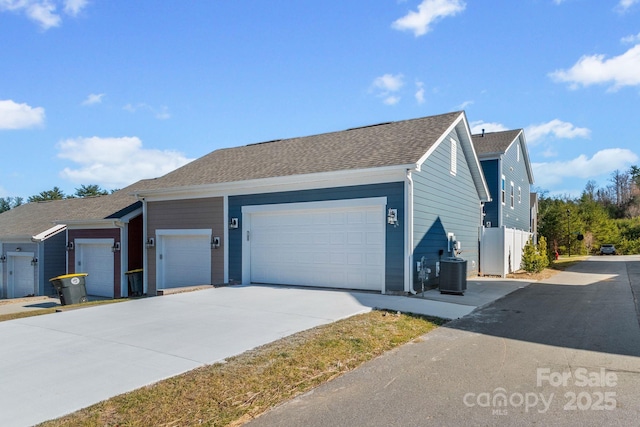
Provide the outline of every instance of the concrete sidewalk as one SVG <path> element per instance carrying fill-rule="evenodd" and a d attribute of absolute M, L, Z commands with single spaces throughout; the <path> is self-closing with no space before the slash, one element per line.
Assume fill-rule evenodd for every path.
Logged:
<path fill-rule="evenodd" d="M 233 286 L 131 301 L 9 321 L 0 323 L 0 397 L 0 425 L 22 426 L 34 424 L 61 416 L 122 393 L 133 390 L 206 364 L 214 363 L 297 332 L 378 308 L 388 309 L 453 319 L 463 316 L 527 284 L 518 281 L 473 279 L 468 282 L 468 291 L 464 296 L 440 295 L 436 290 L 426 292 L 424 297 L 387 296 L 373 293 L 286 287 L 252 286 Z"/>

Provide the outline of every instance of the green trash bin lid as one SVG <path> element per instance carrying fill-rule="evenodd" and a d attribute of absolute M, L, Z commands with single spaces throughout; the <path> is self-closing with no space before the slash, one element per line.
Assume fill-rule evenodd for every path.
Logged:
<path fill-rule="evenodd" d="M 81 277 L 88 276 L 88 273 L 76 273 L 72 274 L 68 274 L 59 276 L 49 279 L 50 282 L 55 280 L 59 280 L 71 278 L 76 277 Z"/>
<path fill-rule="evenodd" d="M 141 268 L 139 269 L 130 270 L 126 272 L 124 273 L 126 274 L 132 274 L 136 273 L 143 272 L 143 269 Z"/>

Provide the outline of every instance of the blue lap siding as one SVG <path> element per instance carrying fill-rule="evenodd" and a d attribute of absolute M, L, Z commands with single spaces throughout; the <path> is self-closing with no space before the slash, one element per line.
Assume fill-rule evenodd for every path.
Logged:
<path fill-rule="evenodd" d="M 404 288 L 404 233 L 405 227 L 402 220 L 404 216 L 404 182 L 389 183 L 296 191 L 234 196 L 228 197 L 228 212 L 229 218 L 242 218 L 242 206 L 312 202 L 355 199 L 378 197 L 387 197 L 387 207 L 398 209 L 398 216 L 401 220 L 399 226 L 386 225 L 385 288 L 387 292 L 402 292 Z M 242 282 L 242 221 L 238 228 L 229 230 L 229 282 Z"/>
<path fill-rule="evenodd" d="M 463 245 L 460 257 L 467 260 L 467 275 L 477 274 L 479 261 L 478 232 L 481 221 L 480 202 L 476 189 L 456 131 L 454 129 L 428 158 L 422 166 L 420 172 L 413 173 L 414 199 L 414 226 L 413 230 L 414 248 L 414 260 L 419 262 L 424 255 L 426 266 L 432 270 L 425 287 L 434 287 L 438 282 L 436 275 L 436 263 L 453 255 L 448 250 L 448 233 L 454 233 L 456 238 Z M 455 174 L 451 173 L 451 140 L 455 141 L 457 157 Z M 422 285 L 418 277 L 416 266 L 414 262 L 414 289 L 419 291 Z"/>

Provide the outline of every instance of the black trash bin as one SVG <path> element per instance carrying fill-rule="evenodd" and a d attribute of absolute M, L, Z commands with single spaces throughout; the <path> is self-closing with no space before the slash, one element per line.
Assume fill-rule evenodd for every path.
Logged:
<path fill-rule="evenodd" d="M 446 293 L 463 295 L 467 288 L 467 261 L 461 258 L 450 258 L 440 261 L 440 278 L 439 285 L 440 293 Z"/>
<path fill-rule="evenodd" d="M 89 274 L 85 273 L 78 273 L 76 274 L 69 274 L 56 277 L 49 280 L 57 291 L 62 305 L 76 304 L 88 302 L 85 283 L 85 277 Z"/>
<path fill-rule="evenodd" d="M 143 269 L 137 269 L 131 270 L 126 272 L 127 277 L 128 281 L 129 293 L 130 296 L 141 296 L 143 293 Z"/>

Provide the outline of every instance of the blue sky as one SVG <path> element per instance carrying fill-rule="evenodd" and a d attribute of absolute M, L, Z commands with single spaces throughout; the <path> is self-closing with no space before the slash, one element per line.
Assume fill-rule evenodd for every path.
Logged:
<path fill-rule="evenodd" d="M 342 130 L 352 127 L 464 110 L 474 132 L 524 128 L 537 187 L 556 195 L 579 195 L 590 179 L 605 187 L 612 172 L 640 164 L 639 128 L 640 80 L 640 0 L 419 0 L 319 1 L 49 0 L 0 0 L 0 160 L 0 197 L 29 196 L 56 186 L 71 194 L 82 184 L 98 184 L 107 189 L 121 188 L 140 179 L 159 176 L 216 149 L 269 140 Z"/>

